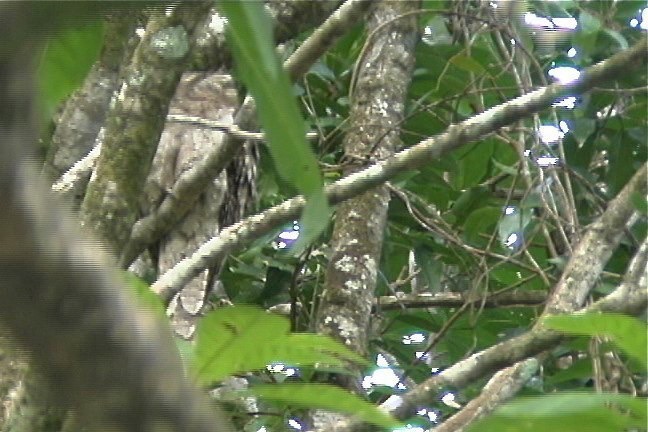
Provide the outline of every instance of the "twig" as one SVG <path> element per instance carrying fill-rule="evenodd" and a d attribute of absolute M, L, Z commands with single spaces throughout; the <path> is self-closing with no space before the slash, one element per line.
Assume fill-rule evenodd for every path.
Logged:
<path fill-rule="evenodd" d="M 557 83 L 537 90 L 490 109 L 463 122 L 450 126 L 444 133 L 421 142 L 365 169 L 349 175 L 324 189 L 330 204 L 336 204 L 381 184 L 405 170 L 415 169 L 466 143 L 470 142 L 551 105 L 555 100 L 567 94 L 582 93 L 598 84 L 646 63 L 648 55 L 648 42 L 644 38 L 637 45 L 613 56 L 609 59 L 585 70 L 578 81 L 567 84 Z M 279 226 L 298 217 L 305 204 L 304 197 L 298 196 L 222 230 L 220 234 L 203 245 L 192 255 L 183 260 L 175 267 L 163 275 L 152 285 L 152 289 L 168 302 L 181 288 L 184 284 L 225 254 L 265 234 Z"/>

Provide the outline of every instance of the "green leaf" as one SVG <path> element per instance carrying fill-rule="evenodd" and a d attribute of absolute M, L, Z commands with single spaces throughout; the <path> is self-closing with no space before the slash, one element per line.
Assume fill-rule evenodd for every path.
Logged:
<path fill-rule="evenodd" d="M 465 189 L 479 184 L 489 171 L 490 163 L 494 150 L 494 140 L 488 139 L 483 141 L 468 145 L 456 152 L 458 156 L 460 169 L 459 184 L 455 185 L 457 189 Z"/>
<path fill-rule="evenodd" d="M 457 54 L 450 59 L 450 62 L 457 67 L 464 70 L 469 72 L 473 72 L 479 74 L 485 72 L 485 70 L 481 64 L 472 58 L 463 54 Z"/>
<path fill-rule="evenodd" d="M 486 204 L 490 195 L 487 189 L 483 186 L 479 186 L 468 189 L 461 194 L 452 207 L 452 214 L 457 217 L 456 223 L 462 223 L 469 214 L 476 209 Z"/>
<path fill-rule="evenodd" d="M 44 118 L 51 118 L 58 104 L 68 96 L 81 85 L 91 67 L 97 58 L 102 44 L 103 34 L 103 27 L 100 21 L 86 23 L 83 27 L 71 27 L 65 28 L 48 39 L 39 62 L 37 76 Z"/>
<path fill-rule="evenodd" d="M 638 193 L 634 192 L 631 196 L 631 201 L 635 207 L 641 214 L 645 216 L 648 215 L 648 199 L 644 196 Z"/>
<path fill-rule="evenodd" d="M 598 32 L 601 28 L 601 24 L 600 20 L 586 11 L 582 10 L 579 16 L 578 22 L 579 26 L 579 30 L 586 34 L 591 35 Z"/>
<path fill-rule="evenodd" d="M 646 423 L 646 405 L 645 400 L 622 394 L 609 394 L 561 393 L 547 396 L 520 398 L 499 408 L 490 416 L 473 424 L 467 430 L 471 432 L 543 432 L 547 431 L 558 432 L 600 432 L 619 431 L 634 428 L 644 428 Z"/>
<path fill-rule="evenodd" d="M 465 233 L 465 237 L 468 242 L 478 244 L 487 242 L 488 236 L 490 236 L 492 232 L 492 228 L 495 226 L 502 216 L 502 210 L 498 208 L 487 206 L 477 209 L 469 215 L 464 224 Z M 479 236 L 484 233 L 485 237 Z"/>
<path fill-rule="evenodd" d="M 175 344 L 183 364 L 185 365 L 185 369 L 193 363 L 194 355 L 194 350 L 191 342 L 185 339 L 176 336 L 174 339 Z"/>
<path fill-rule="evenodd" d="M 362 399 L 358 396 L 346 390 L 326 384 L 291 384 L 276 385 L 259 385 L 243 392 L 244 395 L 257 396 L 272 401 L 284 403 L 303 408 L 316 408 L 346 413 L 361 421 L 385 428 L 391 428 L 402 427 L 400 423 L 376 406 Z"/>
<path fill-rule="evenodd" d="M 595 130 L 596 126 L 596 122 L 594 120 L 587 118 L 575 118 L 569 127 L 570 132 L 574 137 L 578 144 L 581 148 L 585 142 Z"/>
<path fill-rule="evenodd" d="M 135 275 L 126 271 L 121 272 L 121 273 L 124 280 L 129 287 L 132 288 L 140 305 L 147 310 L 154 312 L 158 317 L 162 317 L 166 320 L 165 308 L 159 296 L 154 293 L 150 288 L 149 284 Z"/>
<path fill-rule="evenodd" d="M 614 344 L 628 355 L 642 364 L 644 368 L 648 367 L 646 356 L 648 349 L 648 338 L 646 330 L 646 325 L 637 319 L 626 315 L 608 313 L 602 314 L 592 314 L 548 316 L 542 321 L 544 325 L 555 330 L 574 335 L 604 335 L 610 338 Z"/>
<path fill-rule="evenodd" d="M 260 120 L 264 128 L 273 160 L 280 175 L 308 199 L 302 216 L 300 237 L 296 247 L 306 245 L 316 238 L 328 225 L 330 211 L 322 187 L 322 179 L 316 158 L 305 138 L 305 126 L 297 106 L 288 77 L 283 70 L 275 51 L 270 21 L 261 2 L 235 1 L 228 1 L 218 3 L 229 21 L 228 34 L 233 46 L 233 53 L 236 61 L 238 74 L 254 97 Z"/>
<path fill-rule="evenodd" d="M 266 305 L 271 300 L 281 293 L 287 293 L 289 292 L 292 279 L 292 272 L 273 266 L 268 266 L 265 279 L 264 288 L 258 295 L 257 303 L 261 305 Z"/>
<path fill-rule="evenodd" d="M 338 342 L 323 335 L 309 334 L 289 334 L 290 324 L 286 318 L 268 313 L 262 309 L 251 306 L 236 306 L 216 310 L 203 318 L 199 323 L 196 334 L 196 344 L 193 368 L 199 383 L 210 384 L 221 380 L 233 374 L 262 369 L 273 363 L 284 363 L 292 365 L 309 365 L 322 364 L 342 368 L 349 362 L 364 364 L 365 360 Z"/>
<path fill-rule="evenodd" d="M 634 173 L 632 167 L 635 157 L 633 154 L 634 147 L 631 140 L 623 139 L 622 134 L 618 133 L 611 139 L 613 144 L 608 151 L 609 169 L 608 184 L 612 194 L 617 194 L 630 179 Z"/>

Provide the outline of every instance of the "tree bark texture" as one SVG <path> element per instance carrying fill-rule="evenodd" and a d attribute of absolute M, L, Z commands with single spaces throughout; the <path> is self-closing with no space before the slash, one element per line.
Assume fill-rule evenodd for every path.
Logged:
<path fill-rule="evenodd" d="M 93 147 L 101 128 L 104 124 L 109 107 L 109 103 L 119 83 L 119 72 L 123 63 L 128 60 L 134 47 L 132 42 L 138 15 L 129 11 L 121 13 L 117 12 L 104 20 L 105 25 L 104 42 L 99 58 L 93 66 L 81 87 L 72 94 L 66 102 L 60 117 L 56 119 L 56 128 L 50 142 L 43 168 L 43 173 L 46 179 L 53 182 L 89 152 Z M 74 198 L 80 204 L 86 189 L 81 185 L 74 191 Z"/>
<path fill-rule="evenodd" d="M 139 309 L 109 265 L 110 261 L 104 251 L 81 233 L 71 215 L 60 209 L 27 161 L 31 158 L 38 128 L 34 113 L 33 61 L 38 50 L 37 33 L 46 17 L 56 22 L 56 9 L 51 16 L 36 13 L 22 3 L 1 6 L 0 11 L 0 39 L 9 43 L 0 47 L 0 134 L 2 138 L 0 167 L 0 242 L 3 246 L 0 251 L 0 318 L 17 344 L 25 350 L 32 364 L 42 375 L 49 388 L 56 391 L 59 406 L 74 409 L 84 424 L 96 430 L 127 431 L 179 430 L 192 431 L 231 430 L 228 420 L 202 397 L 184 378 L 183 370 L 167 329 L 154 316 Z"/>
<path fill-rule="evenodd" d="M 386 2 L 378 2 L 369 15 L 367 29 L 369 36 L 364 57 L 359 60 L 357 85 L 352 102 L 349 128 L 344 140 L 344 152 L 351 168 L 347 172 L 358 169 L 368 160 L 388 158 L 400 146 L 399 125 L 404 113 L 404 103 L 414 63 L 414 50 L 418 38 L 417 23 L 414 15 L 399 16 L 418 9 L 418 2 Z M 381 185 L 343 203 L 337 209 L 331 242 L 332 252 L 326 272 L 325 288 L 319 301 L 318 312 L 315 325 L 317 331 L 334 337 L 363 356 L 367 355 L 368 332 L 378 269 L 380 261 L 389 197 L 387 188 Z M 357 378 L 345 383 L 345 387 L 359 390 Z"/>
<path fill-rule="evenodd" d="M 164 124 L 170 101 L 186 66 L 193 40 L 193 33 L 198 21 L 206 15 L 209 10 L 210 2 L 177 5 L 171 14 L 155 11 L 149 21 L 143 38 L 135 50 L 132 61 L 125 69 L 121 86 L 108 115 L 105 127 L 105 136 L 100 155 L 81 207 L 81 219 L 83 224 L 101 237 L 115 254 L 119 254 L 129 238 L 132 227 L 139 215 L 139 200 Z"/>

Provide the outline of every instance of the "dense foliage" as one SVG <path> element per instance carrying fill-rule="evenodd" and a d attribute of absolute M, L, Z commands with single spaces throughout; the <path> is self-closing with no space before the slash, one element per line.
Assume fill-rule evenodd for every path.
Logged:
<path fill-rule="evenodd" d="M 177 337 L 177 346 L 192 379 L 209 389 L 233 376 L 246 376 L 246 390 L 219 393 L 236 425 L 252 431 L 310 427 L 307 409 L 329 409 L 384 428 L 403 426 L 455 430 L 450 422 L 480 407 L 492 409 L 516 396 L 516 400 L 474 424 L 476 415 L 462 423 L 479 431 L 622 430 L 645 427 L 647 394 L 645 310 L 647 205 L 644 186 L 648 136 L 645 55 L 639 66 L 582 92 L 578 85 L 545 108 L 488 131 L 478 139 L 437 150 L 433 140 L 455 125 L 471 130 L 487 116 L 490 109 L 555 82 L 569 86 L 591 66 L 646 41 L 646 4 L 638 1 L 537 1 L 423 1 L 414 15 L 421 32 L 401 123 L 388 126 L 399 135 L 403 149 L 430 144 L 427 159 L 404 164 L 388 181 L 390 199 L 385 232 L 376 233 L 383 250 L 375 274 L 370 327 L 362 330 L 369 352 L 358 352 L 343 339 L 314 334 L 332 250 L 331 237 L 334 223 L 344 223 L 325 202 L 325 192 L 333 197 L 338 180 L 380 162 L 374 154 L 350 155 L 342 145 L 349 128 L 363 63 L 373 61 L 366 52 L 382 29 L 367 29 L 362 19 L 347 27 L 343 36 L 302 75 L 289 69 L 285 75 L 275 55 L 270 22 L 257 2 L 226 2 L 222 12 L 230 18 L 234 63 L 230 71 L 242 96 L 253 96 L 266 143 L 259 145 L 257 217 L 243 220 L 228 233 L 242 236 L 203 252 L 215 261 L 228 255 L 219 277 L 231 307 L 223 307 L 223 296 L 211 298 L 213 310 L 200 320 L 193 344 Z M 52 123 L 42 127 L 43 158 L 67 97 L 81 85 L 106 43 L 106 23 L 92 21 L 66 28 L 48 41 L 38 66 L 40 110 Z M 127 279 L 147 305 L 161 312 L 169 298 L 155 296 L 175 283 L 168 272 Z M 488 388 L 494 373 L 521 364 L 511 379 L 511 391 Z M 281 55 L 288 58 L 314 36 L 309 28 L 282 44 Z M 340 375 L 362 381 L 361 394 L 353 395 L 330 384 Z M 570 284 L 580 293 L 571 310 L 552 296 Z M 590 256 L 588 242 L 609 244 L 609 258 Z M 598 225 L 613 211 L 632 215 L 615 226 Z M 280 214 L 275 208 L 300 193 L 306 200 Z M 595 275 L 585 288 L 577 287 L 580 273 Z M 254 400 L 255 413 L 239 400 Z M 285 318 L 264 313 L 263 309 L 285 314 Z M 304 128 L 317 138 L 305 141 Z M 376 408 L 381 403 L 393 417 Z"/>

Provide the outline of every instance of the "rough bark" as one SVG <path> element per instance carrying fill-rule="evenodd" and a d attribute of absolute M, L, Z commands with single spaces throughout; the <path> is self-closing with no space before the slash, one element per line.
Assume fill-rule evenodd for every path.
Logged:
<path fill-rule="evenodd" d="M 74 408 L 83 422 L 97 430 L 127 431 L 176 430 L 195 431 L 230 430 L 229 422 L 188 383 L 183 379 L 183 370 L 167 329 L 152 316 L 135 308 L 134 302 L 108 265 L 109 260 L 102 250 L 80 233 L 72 217 L 52 201 L 35 171 L 26 161 L 32 157 L 38 123 L 34 118 L 33 58 L 37 51 L 37 30 L 44 30 L 40 23 L 56 22 L 57 10 L 48 15 L 42 13 L 52 6 L 43 4 L 40 15 L 22 3 L 0 7 L 0 39 L 7 42 L 0 47 L 0 134 L 2 138 L 0 170 L 0 241 L 3 245 L 0 254 L 0 318 L 18 344 L 24 349 L 51 389 L 55 390 L 61 407 Z"/>
<path fill-rule="evenodd" d="M 129 238 L 132 227 L 139 215 L 139 201 L 164 124 L 170 102 L 181 75 L 185 68 L 193 40 L 193 33 L 197 23 L 209 10 L 209 2 L 192 3 L 176 6 L 170 14 L 160 11 L 153 12 L 141 41 L 135 50 L 130 64 L 125 68 L 122 85 L 107 118 L 102 150 L 81 207 L 81 223 L 100 236 L 114 253 L 119 253 Z"/>
<path fill-rule="evenodd" d="M 170 193 L 173 199 L 165 199 L 156 211 L 136 223 L 130 240 L 124 249 L 119 261 L 121 266 L 126 267 L 149 245 L 158 239 L 191 208 L 195 199 L 212 179 L 219 175 L 241 148 L 241 141 L 232 135 L 228 135 L 221 145 L 212 149 L 196 167 L 179 178 Z M 296 81 L 302 72 L 307 71 L 316 59 L 320 56 L 352 26 L 359 15 L 368 7 L 369 3 L 355 1 L 344 5 L 329 17 L 319 30 L 315 33 L 285 63 L 284 67 L 289 75 Z M 252 99 L 247 97 L 235 117 L 234 125 L 243 130 L 254 131 L 258 126 L 256 120 L 256 110 Z"/>
<path fill-rule="evenodd" d="M 414 51 L 418 38 L 417 21 L 413 15 L 401 16 L 418 8 L 419 2 L 394 2 L 382 1 L 369 13 L 367 31 L 372 35 L 368 39 L 364 59 L 360 60 L 357 85 L 351 107 L 349 129 L 343 143 L 345 156 L 350 162 L 347 173 L 360 169 L 364 161 L 389 157 L 401 145 L 398 126 L 404 115 L 405 99 L 414 63 Z M 371 312 L 380 260 L 390 194 L 386 186 L 379 186 L 341 204 L 337 209 L 331 241 L 332 253 L 325 274 L 325 286 L 320 298 L 314 325 L 316 331 L 333 337 L 363 356 L 367 355 Z M 351 376 L 337 376 L 333 378 L 339 385 L 360 393 L 360 369 Z M 313 415 L 314 427 L 321 427 L 323 421 L 329 421 L 328 416 L 316 411 Z"/>
<path fill-rule="evenodd" d="M 369 15 L 367 32 L 378 31 L 368 41 L 365 59 L 360 67 L 358 81 L 350 115 L 349 130 L 343 142 L 345 155 L 351 162 L 347 174 L 360 168 L 365 159 L 385 159 L 401 146 L 398 125 L 404 114 L 404 102 L 414 62 L 413 52 L 417 41 L 417 26 L 413 14 L 403 19 L 399 15 L 415 10 L 419 5 L 415 2 L 380 2 Z M 331 335 L 362 355 L 367 355 L 367 333 L 382 246 L 389 196 L 389 191 L 382 185 L 345 202 L 338 207 L 331 241 L 332 253 L 326 272 L 325 288 L 320 299 L 315 327 L 318 332 Z"/>
<path fill-rule="evenodd" d="M 117 87 L 120 67 L 128 55 L 129 41 L 134 33 L 137 14 L 126 12 L 115 14 L 105 19 L 104 43 L 99 58 L 90 71 L 82 86 L 70 96 L 61 115 L 57 120 L 43 167 L 43 173 L 46 179 L 53 181 L 58 178 L 93 148 L 100 129 L 104 124 L 110 101 Z M 85 188 L 81 184 L 76 188 L 74 199 L 81 200 Z"/>

